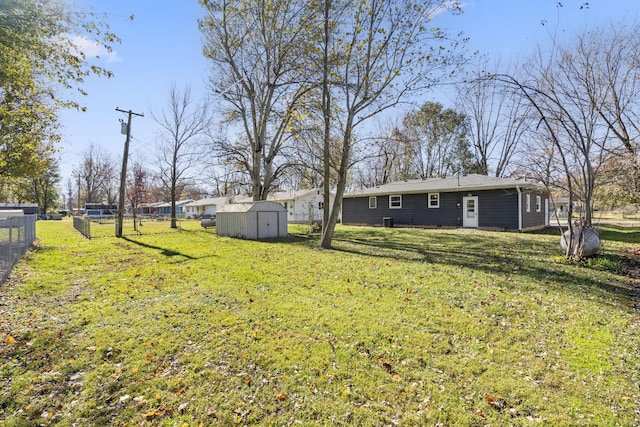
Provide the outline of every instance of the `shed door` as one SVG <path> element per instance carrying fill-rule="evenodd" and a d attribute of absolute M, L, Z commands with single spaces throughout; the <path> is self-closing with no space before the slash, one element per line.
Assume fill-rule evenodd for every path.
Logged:
<path fill-rule="evenodd" d="M 257 235 L 258 239 L 265 238 L 278 237 L 278 212 L 264 212 L 258 211 L 258 226 Z"/>
<path fill-rule="evenodd" d="M 463 198 L 463 204 L 464 208 L 463 215 L 463 227 L 470 228 L 478 228 L 478 196 L 468 196 Z"/>

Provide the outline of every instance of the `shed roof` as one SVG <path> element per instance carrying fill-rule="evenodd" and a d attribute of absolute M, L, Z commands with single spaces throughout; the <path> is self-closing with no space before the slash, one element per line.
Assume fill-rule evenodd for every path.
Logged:
<path fill-rule="evenodd" d="M 256 201 L 258 202 L 240 203 L 234 203 L 223 205 L 217 211 L 217 213 L 242 212 L 259 211 L 281 211 L 286 212 L 285 208 L 281 205 L 277 203 L 268 201 Z"/>
<path fill-rule="evenodd" d="M 446 192 L 499 189 L 520 187 L 527 188 L 544 189 L 540 185 L 529 181 L 506 178 L 491 177 L 486 175 L 472 174 L 471 175 L 411 180 L 395 182 L 374 187 L 358 190 L 345 194 L 344 198 L 364 196 L 371 196 L 393 194 L 412 194 L 428 192 Z"/>

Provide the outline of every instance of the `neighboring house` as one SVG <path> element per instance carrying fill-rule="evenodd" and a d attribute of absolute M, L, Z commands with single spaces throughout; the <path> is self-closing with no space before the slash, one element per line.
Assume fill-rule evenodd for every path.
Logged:
<path fill-rule="evenodd" d="M 157 207 L 165 204 L 165 202 L 153 202 L 149 203 L 142 203 L 138 204 L 136 214 L 139 215 L 155 215 L 156 213 Z"/>
<path fill-rule="evenodd" d="M 569 198 L 565 197 L 555 197 L 557 198 L 552 198 L 550 202 L 552 207 L 551 218 L 567 218 L 568 214 Z"/>
<path fill-rule="evenodd" d="M 166 202 L 155 206 L 155 214 L 158 216 L 171 216 L 171 203 Z M 185 216 L 183 209 L 185 205 L 194 201 L 193 199 L 188 199 L 186 200 L 176 201 L 176 217 L 181 218 Z"/>
<path fill-rule="evenodd" d="M 86 203 L 84 206 L 85 215 L 93 217 L 105 217 L 114 216 L 117 212 L 117 205 L 111 205 L 99 203 Z"/>
<path fill-rule="evenodd" d="M 458 227 L 522 231 L 542 228 L 548 225 L 549 213 L 549 202 L 546 190 L 543 186 L 527 181 L 473 174 L 473 175 L 402 181 L 356 191 L 343 195 L 342 218 L 344 224 L 432 227 Z"/>
<path fill-rule="evenodd" d="M 204 216 L 211 216 L 215 215 L 218 208 L 228 203 L 230 197 L 219 197 L 215 198 L 208 198 L 194 201 L 183 206 L 185 218 L 200 218 Z"/>
<path fill-rule="evenodd" d="M 288 223 L 299 224 L 309 224 L 315 222 L 321 222 L 322 220 L 324 205 L 323 191 L 318 189 L 309 189 L 305 190 L 287 191 L 276 192 L 268 195 L 267 200 L 281 204 L 287 211 Z M 244 203 L 251 201 L 249 197 L 236 198 L 235 203 L 241 202 Z M 332 194 L 330 198 L 330 209 L 334 204 L 335 196 Z"/>

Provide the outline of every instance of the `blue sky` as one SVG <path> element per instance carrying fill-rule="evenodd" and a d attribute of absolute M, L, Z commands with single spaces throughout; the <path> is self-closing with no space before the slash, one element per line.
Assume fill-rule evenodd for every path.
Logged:
<path fill-rule="evenodd" d="M 194 97 L 203 98 L 207 96 L 206 83 L 208 65 L 201 53 L 201 37 L 196 21 L 204 12 L 197 0 L 75 0 L 82 7 L 88 7 L 99 13 L 106 13 L 112 29 L 122 40 L 111 55 L 103 54 L 93 62 L 114 71 L 114 79 L 90 77 L 83 88 L 90 94 L 86 98 L 69 94 L 87 107 L 87 112 L 66 111 L 61 114 L 63 133 L 61 160 L 62 186 L 71 177 L 73 168 L 79 164 L 83 154 L 92 143 L 117 157 L 122 154 L 125 136 L 120 134 L 119 118 L 126 119 L 125 115 L 115 111 L 116 107 L 144 114 L 144 118 L 134 117 L 130 155 L 151 159 L 159 126 L 151 118 L 152 111 L 160 112 L 166 105 L 169 87 L 174 83 L 180 87 L 190 84 Z M 469 47 L 505 64 L 527 55 L 539 44 L 548 44 L 553 34 L 571 36 L 594 26 L 607 26 L 612 23 L 636 23 L 640 14 L 640 4 L 635 0 L 590 0 L 587 7 L 579 8 L 586 2 L 581 0 L 469 0 L 463 3 L 464 14 L 457 16 L 439 16 L 436 22 L 452 34 L 462 31 L 470 38 Z M 442 97 L 436 93 L 425 95 L 425 100 Z M 128 17 L 133 14 L 136 18 L 131 22 Z"/>

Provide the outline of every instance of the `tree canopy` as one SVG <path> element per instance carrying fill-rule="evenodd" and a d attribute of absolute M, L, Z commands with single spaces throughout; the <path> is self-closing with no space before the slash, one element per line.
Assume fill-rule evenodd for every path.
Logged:
<path fill-rule="evenodd" d="M 40 160 L 53 154 L 60 138 L 57 113 L 60 108 L 83 108 L 79 102 L 72 100 L 66 91 L 73 88 L 86 95 L 82 87 L 85 78 L 91 75 L 111 77 L 111 73 L 106 69 L 89 63 L 85 55 L 78 46 L 81 40 L 100 45 L 110 51 L 111 45 L 119 40 L 109 29 L 107 24 L 96 14 L 73 10 L 63 0 L 3 0 L 0 6 L 0 175 L 22 177 L 36 175 L 46 167 L 46 163 Z"/>

